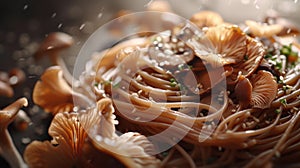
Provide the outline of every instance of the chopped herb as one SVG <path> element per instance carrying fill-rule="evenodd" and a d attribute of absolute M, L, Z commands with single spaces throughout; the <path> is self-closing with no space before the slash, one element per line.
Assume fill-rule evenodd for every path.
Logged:
<path fill-rule="evenodd" d="M 95 83 L 94 86 L 97 87 L 98 87 L 99 83 Z"/>
<path fill-rule="evenodd" d="M 276 62 L 275 67 L 276 69 L 281 70 L 282 68 L 282 63 L 280 62 Z"/>
<path fill-rule="evenodd" d="M 191 69 L 194 67 L 191 65 L 188 66 L 190 70 Z"/>
<path fill-rule="evenodd" d="M 170 86 L 172 87 L 176 87 L 177 83 L 177 81 L 173 78 L 171 78 L 170 81 Z"/>
<path fill-rule="evenodd" d="M 114 88 L 118 88 L 120 84 L 120 82 L 116 83 L 115 83 L 111 86 Z"/>
<path fill-rule="evenodd" d="M 287 100 L 285 99 L 281 99 L 280 102 L 283 106 L 286 106 L 287 104 Z"/>
<path fill-rule="evenodd" d="M 274 56 L 270 53 L 268 53 L 263 57 L 267 59 L 269 58 L 272 58 Z"/>
<path fill-rule="evenodd" d="M 178 67 L 179 70 L 183 70 L 184 68 L 184 64 L 179 64 Z"/>
<path fill-rule="evenodd" d="M 275 113 L 279 114 L 281 111 L 280 109 L 277 109 L 276 108 Z"/>
<path fill-rule="evenodd" d="M 246 56 L 245 54 L 244 59 L 246 62 L 249 58 L 249 56 L 247 55 Z"/>

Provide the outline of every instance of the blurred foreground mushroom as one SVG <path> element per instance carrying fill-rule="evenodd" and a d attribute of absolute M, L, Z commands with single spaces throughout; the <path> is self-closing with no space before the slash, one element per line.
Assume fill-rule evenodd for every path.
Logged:
<path fill-rule="evenodd" d="M 64 76 L 66 79 L 68 83 L 72 84 L 73 78 L 68 69 L 65 63 L 61 57 L 60 58 L 59 53 L 63 51 L 65 49 L 69 48 L 74 42 L 73 38 L 69 35 L 65 33 L 59 32 L 53 32 L 55 33 L 50 33 L 43 41 L 38 49 L 35 54 L 35 59 L 37 60 L 41 59 L 44 55 L 47 55 L 51 61 L 53 65 L 59 65 L 63 70 Z"/>
<path fill-rule="evenodd" d="M 112 105 L 110 99 L 105 98 L 97 102 L 97 107 L 81 113 L 58 113 L 53 120 L 49 129 L 49 133 L 53 138 L 51 142 L 47 141 L 43 142 L 35 141 L 28 145 L 24 153 L 24 157 L 29 166 L 33 168 L 62 167 L 68 168 L 77 167 L 99 167 L 99 165 L 104 167 L 108 166 L 112 158 L 117 160 L 127 167 L 155 167 L 159 166 L 160 161 L 154 157 L 146 153 L 147 151 L 151 151 L 153 147 L 151 143 L 143 136 L 137 133 L 128 133 L 118 136 L 115 132 L 115 126 L 116 122 Z M 107 158 L 102 155 L 110 156 Z"/>
<path fill-rule="evenodd" d="M 16 101 L 0 111 L 0 154 L 7 160 L 11 167 L 16 168 L 23 168 L 27 167 L 22 158 L 18 152 L 15 146 L 7 129 L 8 125 L 15 119 L 20 108 L 24 106 L 27 106 L 28 103 L 26 98 L 21 98 Z"/>
<path fill-rule="evenodd" d="M 260 23 L 250 20 L 245 21 L 246 24 L 249 28 L 252 34 L 253 32 L 254 36 L 261 37 L 271 37 L 278 34 L 283 30 L 283 26 L 282 26 L 278 24 L 267 25 L 266 23 Z"/>

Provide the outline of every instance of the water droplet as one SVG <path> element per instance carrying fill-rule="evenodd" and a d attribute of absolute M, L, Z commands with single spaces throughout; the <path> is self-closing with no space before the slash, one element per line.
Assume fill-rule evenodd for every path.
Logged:
<path fill-rule="evenodd" d="M 61 22 L 58 26 L 58 29 L 60 29 L 63 25 Z"/>
<path fill-rule="evenodd" d="M 28 5 L 26 5 L 28 4 L 24 5 L 23 9 L 25 10 L 28 9 Z"/>
<path fill-rule="evenodd" d="M 103 13 L 101 11 L 97 16 L 98 20 L 99 19 L 103 16 Z"/>
<path fill-rule="evenodd" d="M 82 30 L 85 26 L 85 24 L 82 24 L 79 28 L 79 30 Z"/>
<path fill-rule="evenodd" d="M 56 16 L 58 14 L 54 12 L 51 17 L 51 18 L 55 18 Z"/>
<path fill-rule="evenodd" d="M 294 3 L 297 3 L 298 1 L 299 0 L 294 0 Z"/>

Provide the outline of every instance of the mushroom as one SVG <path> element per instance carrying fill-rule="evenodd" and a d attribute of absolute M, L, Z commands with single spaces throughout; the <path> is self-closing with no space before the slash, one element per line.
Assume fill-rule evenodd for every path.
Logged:
<path fill-rule="evenodd" d="M 14 120 L 21 107 L 26 106 L 27 106 L 28 103 L 26 98 L 21 98 L 16 101 L 0 111 L 0 154 L 7 160 L 11 167 L 16 168 L 22 168 L 27 167 L 22 158 L 15 147 L 10 135 L 7 129 L 8 125 Z"/>
<path fill-rule="evenodd" d="M 227 83 L 230 85 L 236 83 L 239 75 L 243 75 L 246 79 L 248 77 L 253 73 L 254 73 L 261 63 L 263 59 L 265 54 L 265 50 L 263 44 L 256 40 L 250 37 L 247 37 L 247 51 L 243 59 L 240 63 L 233 65 L 233 71 L 232 75 L 229 76 L 228 81 Z"/>
<path fill-rule="evenodd" d="M 188 41 L 188 45 L 193 48 L 196 55 L 201 59 L 208 64 L 212 65 L 214 67 L 218 67 L 231 64 L 236 64 L 242 61 L 247 50 L 247 37 L 243 31 L 238 27 L 234 25 L 222 25 L 214 27 L 209 27 L 205 32 L 203 37 L 196 36 Z"/>
<path fill-rule="evenodd" d="M 55 66 L 48 68 L 41 77 L 41 81 L 38 81 L 35 86 L 33 92 L 33 99 L 34 103 L 42 107 L 45 111 L 50 112 L 55 115 L 56 113 L 61 112 L 71 112 L 74 106 L 74 101 L 80 105 L 84 106 L 85 107 L 90 105 L 93 104 L 88 98 L 83 95 L 72 90 L 72 89 L 68 84 L 63 77 L 63 73 L 60 67 L 56 66 Z"/>
<path fill-rule="evenodd" d="M 128 133 L 121 136 L 120 137 L 114 133 L 116 121 L 114 119 L 112 103 L 110 99 L 104 98 L 97 102 L 97 106 L 96 107 L 81 113 L 59 113 L 54 118 L 49 129 L 49 133 L 53 138 L 52 142 L 47 141 L 41 142 L 35 141 L 28 145 L 24 153 L 24 157 L 29 166 L 33 168 L 37 167 L 41 167 L 45 168 L 50 167 L 94 167 L 105 166 L 112 159 L 110 158 L 116 159 L 124 165 L 131 167 L 140 167 L 149 165 L 156 166 L 160 163 L 155 157 L 139 152 L 142 151 L 151 151 L 150 143 L 144 136 L 133 133 Z M 123 155 L 123 151 L 130 151 L 129 155 Z M 102 155 L 110 156 L 107 158 Z"/>
<path fill-rule="evenodd" d="M 279 33 L 283 30 L 283 26 L 282 26 L 278 24 L 274 24 L 268 25 L 265 23 L 266 24 L 256 22 L 251 20 L 246 20 L 245 23 L 249 28 L 252 34 L 257 37 L 271 37 L 278 34 Z"/>
<path fill-rule="evenodd" d="M 252 85 L 249 80 L 249 79 L 242 75 L 241 74 L 238 78 L 238 82 L 235 87 L 235 93 L 237 100 L 238 98 L 239 104 L 239 109 L 243 109 L 248 107 L 250 105 L 251 99 L 252 89 Z"/>
<path fill-rule="evenodd" d="M 238 78 L 238 82 L 235 88 L 235 94 L 239 102 L 240 107 L 238 108 L 242 109 L 246 108 L 250 105 L 254 108 L 258 108 L 262 109 L 269 108 L 272 102 L 276 97 L 277 93 L 277 84 L 273 76 L 270 72 L 262 70 L 257 72 L 259 73 L 253 75 L 250 79 L 246 78 L 242 75 L 241 74 Z"/>
<path fill-rule="evenodd" d="M 219 14 L 212 11 L 202 11 L 193 15 L 190 19 L 190 21 L 197 25 L 200 28 L 207 27 L 211 27 L 219 25 L 223 23 L 223 19 Z"/>
<path fill-rule="evenodd" d="M 275 82 L 274 77 L 270 72 L 262 70 L 263 71 L 257 71 L 259 72 L 252 77 L 251 77 L 250 81 L 252 85 L 253 88 L 251 96 L 251 103 L 250 103 L 254 108 L 258 108 L 262 109 L 269 108 L 272 101 L 276 98 L 278 86 L 276 80 Z"/>
<path fill-rule="evenodd" d="M 73 43 L 74 41 L 72 37 L 67 34 L 60 32 L 55 32 L 49 34 L 42 43 L 36 52 L 34 56 L 36 60 L 37 60 L 41 59 L 44 55 L 48 55 L 53 65 L 59 65 L 63 70 L 64 76 L 66 79 L 68 83 L 72 84 L 73 78 L 69 71 L 68 70 L 62 58 L 60 56 L 59 58 L 59 53 L 65 49 L 70 47 Z"/>
<path fill-rule="evenodd" d="M 5 82 L 0 80 L 0 96 L 12 97 L 14 94 L 14 92 L 11 86 Z"/>

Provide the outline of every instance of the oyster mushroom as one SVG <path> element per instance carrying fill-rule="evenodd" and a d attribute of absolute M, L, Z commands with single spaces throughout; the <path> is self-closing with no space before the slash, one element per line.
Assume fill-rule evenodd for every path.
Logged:
<path fill-rule="evenodd" d="M 264 109 L 270 107 L 270 105 L 275 98 L 276 98 L 278 86 L 276 80 L 275 82 L 274 77 L 270 72 L 262 70 L 263 71 L 258 71 L 258 73 L 253 76 L 250 80 L 251 83 L 253 88 L 251 96 L 251 102 L 250 104 L 255 108 L 259 108 Z"/>
<path fill-rule="evenodd" d="M 69 48 L 74 42 L 73 38 L 67 34 L 65 33 L 59 32 L 55 32 L 49 34 L 42 43 L 36 52 L 34 56 L 36 60 L 42 59 L 41 58 L 45 55 L 47 55 L 50 59 L 53 65 L 58 65 L 63 69 L 64 75 L 64 76 L 68 82 L 69 83 L 71 84 L 73 80 L 73 78 L 63 60 L 60 56 L 59 58 L 59 53 L 65 49 Z"/>
<path fill-rule="evenodd" d="M 101 99 L 97 104 L 96 109 L 91 109 L 84 113 L 58 113 L 53 120 L 49 129 L 49 133 L 53 138 L 52 142 L 47 141 L 41 142 L 35 141 L 28 145 L 24 153 L 24 157 L 29 166 L 33 168 L 37 167 L 41 167 L 45 168 L 50 167 L 99 167 L 100 165 L 105 167 L 110 160 L 109 158 L 114 158 L 126 166 L 133 167 L 140 167 L 148 165 L 156 165 L 159 163 L 157 159 L 149 155 L 141 155 L 140 151 L 143 151 L 149 148 L 149 141 L 143 136 L 131 133 L 127 133 L 120 137 L 116 135 L 114 125 L 117 122 L 114 120 L 113 109 L 110 99 Z M 137 149 L 127 155 L 123 155 L 122 151 L 127 151 L 132 148 Z M 103 160 L 103 154 L 109 155 L 108 160 Z M 134 157 L 136 153 L 142 160 L 138 160 Z M 153 162 L 148 161 L 151 158 Z"/>
<path fill-rule="evenodd" d="M 238 27 L 234 25 L 219 25 L 221 26 L 211 27 L 206 30 L 203 37 L 196 36 L 189 41 L 188 40 L 188 45 L 194 49 L 195 54 L 205 62 L 215 67 L 219 67 L 225 65 L 236 64 L 242 61 L 247 50 L 247 37 L 243 31 Z"/>
<path fill-rule="evenodd" d="M 15 147 L 13 142 L 7 129 L 8 125 L 14 120 L 21 107 L 26 106 L 27 106 L 28 103 L 26 98 L 21 98 L 16 101 L 0 111 L 0 154 L 7 160 L 11 167 L 16 168 L 23 168 L 27 167 L 22 158 Z"/>
<path fill-rule="evenodd" d="M 54 115 L 59 112 L 71 112 L 74 106 L 74 101 L 75 101 L 80 105 L 87 106 L 92 104 L 90 100 L 86 97 L 83 95 L 72 90 L 72 89 L 68 84 L 63 77 L 63 73 L 60 67 L 56 66 L 55 66 L 48 68 L 41 77 L 41 81 L 38 81 L 35 86 L 33 92 L 33 99 L 34 103 L 42 107 L 45 111 L 53 113 Z"/>
<path fill-rule="evenodd" d="M 250 105 L 254 108 L 258 108 L 262 109 L 269 108 L 272 101 L 276 98 L 277 92 L 277 84 L 273 76 L 270 72 L 262 70 L 257 72 L 259 73 L 253 75 L 250 80 L 242 75 L 238 77 L 238 82 L 235 88 L 235 94 L 239 102 L 240 107 L 238 108 L 242 109 L 246 108 Z"/>
<path fill-rule="evenodd" d="M 199 28 L 208 27 L 216 26 L 222 24 L 224 22 L 222 17 L 219 14 L 212 11 L 202 11 L 193 15 L 190 19 L 190 21 L 197 25 Z"/>
<path fill-rule="evenodd" d="M 254 39 L 250 37 L 248 37 L 247 40 L 247 51 L 243 59 L 240 63 L 233 65 L 232 64 L 233 70 L 232 76 L 231 74 L 228 79 L 228 84 L 231 84 L 236 83 L 237 79 L 239 75 L 243 75 L 246 78 L 250 76 L 251 74 L 255 72 L 261 63 L 263 59 L 265 54 L 265 50 L 263 44 Z"/>
<path fill-rule="evenodd" d="M 278 24 L 273 24 L 269 25 L 261 23 L 256 22 L 251 20 L 248 20 L 244 22 L 249 28 L 252 34 L 257 37 L 271 37 L 278 34 L 283 30 L 283 26 Z"/>

